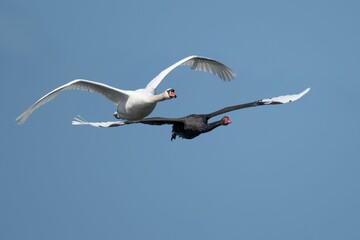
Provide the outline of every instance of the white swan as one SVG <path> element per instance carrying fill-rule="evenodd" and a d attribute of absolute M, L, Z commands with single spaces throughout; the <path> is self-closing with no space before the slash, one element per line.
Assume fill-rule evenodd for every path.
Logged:
<path fill-rule="evenodd" d="M 52 99 L 63 90 L 74 89 L 83 90 L 91 92 L 95 92 L 103 95 L 116 104 L 117 108 L 114 116 L 119 119 L 133 120 L 142 119 L 151 113 L 155 107 L 157 102 L 177 97 L 175 96 L 174 89 L 170 88 L 165 91 L 161 94 L 156 95 L 155 90 L 161 82 L 172 70 L 181 65 L 190 65 L 192 69 L 211 73 L 226 81 L 232 80 L 237 75 L 230 68 L 215 60 L 209 58 L 197 56 L 189 56 L 177 62 L 164 70 L 147 84 L 146 88 L 140 89 L 134 91 L 118 89 L 98 82 L 80 79 L 74 80 L 55 89 L 44 96 L 37 101 L 25 111 L 16 118 L 17 124 L 23 124 L 33 111 L 39 107 Z"/>

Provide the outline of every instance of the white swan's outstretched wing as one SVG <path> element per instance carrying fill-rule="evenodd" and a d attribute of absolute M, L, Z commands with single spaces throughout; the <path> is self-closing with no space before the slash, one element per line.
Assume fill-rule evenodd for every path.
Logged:
<path fill-rule="evenodd" d="M 101 83 L 81 79 L 77 79 L 72 81 L 57 88 L 47 94 L 41 98 L 15 119 L 19 124 L 23 124 L 26 120 L 31 114 L 31 113 L 42 105 L 48 102 L 57 96 L 61 91 L 66 90 L 72 89 L 83 90 L 91 92 L 95 92 L 103 95 L 115 103 L 118 103 L 122 101 L 126 101 L 128 97 L 127 92 Z"/>
<path fill-rule="evenodd" d="M 192 69 L 200 71 L 212 73 L 220 78 L 225 81 L 229 81 L 233 79 L 237 75 L 234 71 L 225 65 L 215 60 L 209 58 L 197 56 L 189 56 L 177 62 L 164 70 L 152 80 L 149 83 L 146 88 L 156 89 L 163 79 L 173 70 L 177 67 L 181 65 L 190 65 Z"/>
<path fill-rule="evenodd" d="M 311 90 L 310 89 L 309 87 L 302 92 L 298 94 L 288 95 L 283 96 L 275 97 L 268 99 L 263 99 L 260 101 L 266 104 L 274 104 L 278 103 L 279 104 L 283 104 L 295 101 L 299 99 Z"/>

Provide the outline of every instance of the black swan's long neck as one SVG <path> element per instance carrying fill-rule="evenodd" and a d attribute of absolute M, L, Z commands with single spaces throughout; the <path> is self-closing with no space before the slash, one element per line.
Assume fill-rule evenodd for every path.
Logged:
<path fill-rule="evenodd" d="M 203 129 L 202 133 L 205 133 L 211 131 L 216 128 L 222 125 L 223 125 L 222 120 L 218 120 L 220 121 L 217 121 L 207 124 L 207 127 L 204 129 Z"/>

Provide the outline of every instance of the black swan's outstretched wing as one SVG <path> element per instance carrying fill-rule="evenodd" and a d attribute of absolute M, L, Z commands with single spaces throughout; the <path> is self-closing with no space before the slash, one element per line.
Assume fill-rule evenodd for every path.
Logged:
<path fill-rule="evenodd" d="M 181 123 L 183 122 L 183 118 L 164 118 L 158 117 L 148 118 L 137 120 L 128 120 L 118 121 L 98 122 L 90 122 L 80 117 L 76 117 L 72 122 L 73 125 L 86 125 L 103 128 L 114 127 L 122 126 L 124 125 L 138 123 L 153 125 L 159 125 L 170 124 Z"/>
<path fill-rule="evenodd" d="M 297 94 L 280 96 L 279 97 L 275 97 L 268 99 L 264 99 L 248 103 L 226 107 L 217 111 L 210 113 L 205 115 L 208 119 L 218 115 L 223 114 L 228 112 L 251 107 L 266 105 L 281 104 L 289 103 L 298 100 L 308 92 L 309 92 L 310 88 L 306 88 L 303 92 Z"/>

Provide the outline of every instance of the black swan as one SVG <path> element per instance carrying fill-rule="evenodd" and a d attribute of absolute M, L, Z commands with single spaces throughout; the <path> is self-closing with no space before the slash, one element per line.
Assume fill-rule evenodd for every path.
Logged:
<path fill-rule="evenodd" d="M 72 123 L 74 125 L 90 125 L 96 127 L 115 127 L 129 124 L 140 123 L 145 124 L 154 125 L 173 124 L 171 140 L 175 140 L 177 136 L 187 139 L 191 139 L 196 137 L 203 133 L 209 132 L 219 126 L 231 124 L 230 120 L 228 116 L 224 116 L 221 120 L 209 123 L 208 122 L 209 119 L 218 115 L 237 110 L 245 108 L 253 107 L 258 106 L 279 104 L 283 104 L 295 101 L 305 95 L 310 89 L 309 87 L 302 92 L 298 94 L 282 96 L 272 98 L 268 99 L 264 99 L 248 103 L 226 107 L 214 112 L 207 114 L 192 114 L 185 117 L 177 118 L 165 118 L 159 117 L 147 118 L 139 120 L 130 120 L 107 122 L 89 122 L 83 119 L 75 118 Z"/>

